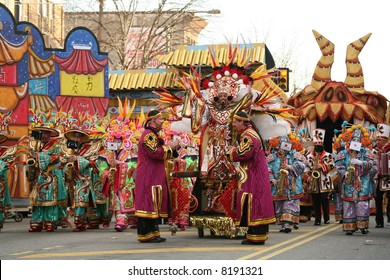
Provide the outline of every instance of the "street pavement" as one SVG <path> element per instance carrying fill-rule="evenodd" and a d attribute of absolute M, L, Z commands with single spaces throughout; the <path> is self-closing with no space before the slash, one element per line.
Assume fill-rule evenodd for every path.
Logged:
<path fill-rule="evenodd" d="M 299 229 L 288 233 L 279 233 L 279 225 L 270 225 L 269 239 L 264 246 L 256 246 L 240 245 L 243 237 L 233 238 L 212 235 L 209 230 L 205 228 L 203 238 L 199 237 L 197 229 L 190 227 L 184 231 L 179 231 L 172 237 L 167 224 L 160 225 L 162 236 L 167 238 L 167 242 L 147 244 L 138 242 L 136 229 L 128 229 L 123 232 L 116 232 L 112 221 L 109 228 L 103 228 L 78 232 L 60 228 L 54 232 L 28 232 L 30 218 L 26 218 L 21 222 L 6 220 L 0 234 L 0 260 L 7 260 L 149 260 L 390 260 L 390 225 L 383 228 L 375 228 L 375 216 L 370 217 L 370 231 L 366 236 L 357 231 L 353 236 L 346 236 L 341 227 L 331 215 L 331 224 L 314 227 L 313 220 L 299 225 Z"/>

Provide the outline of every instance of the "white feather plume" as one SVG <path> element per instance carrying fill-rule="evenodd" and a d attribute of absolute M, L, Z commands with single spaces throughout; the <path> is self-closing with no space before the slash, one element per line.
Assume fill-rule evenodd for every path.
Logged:
<path fill-rule="evenodd" d="M 274 137 L 281 136 L 286 136 L 290 131 L 291 133 L 291 126 L 288 122 L 281 118 L 276 118 L 276 123 L 275 121 L 271 116 L 264 114 L 262 115 L 257 115 L 251 116 L 251 119 L 254 124 L 258 130 L 263 140 L 267 140 Z"/>
<path fill-rule="evenodd" d="M 179 121 L 176 121 L 172 122 L 171 127 L 171 129 L 176 131 L 178 132 L 182 132 L 191 133 L 191 119 L 189 118 L 183 118 Z"/>

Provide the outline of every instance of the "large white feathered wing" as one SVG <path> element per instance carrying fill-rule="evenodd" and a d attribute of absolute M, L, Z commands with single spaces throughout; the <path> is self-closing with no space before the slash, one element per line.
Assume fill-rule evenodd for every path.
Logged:
<path fill-rule="evenodd" d="M 275 119 L 272 117 L 266 114 L 261 114 L 263 115 L 257 115 L 251 116 L 251 119 L 254 124 L 258 130 L 263 140 L 267 140 L 271 138 L 281 136 L 286 136 L 290 131 L 291 133 L 291 126 L 288 122 L 281 118 L 276 117 Z"/>
<path fill-rule="evenodd" d="M 191 119 L 189 118 L 183 118 L 179 121 L 175 121 L 171 123 L 171 129 L 175 131 L 180 132 L 191 133 Z"/>

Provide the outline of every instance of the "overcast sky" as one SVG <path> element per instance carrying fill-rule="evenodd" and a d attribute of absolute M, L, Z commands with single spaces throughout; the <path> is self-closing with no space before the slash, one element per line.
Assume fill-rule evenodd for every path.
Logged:
<path fill-rule="evenodd" d="M 310 83 L 315 66 L 321 55 L 312 31 L 314 29 L 335 44 L 335 61 L 332 68 L 332 79 L 336 81 L 344 81 L 346 74 L 345 58 L 347 45 L 369 33 L 373 33 L 359 56 L 364 72 L 366 90 L 378 92 L 390 99 L 390 90 L 387 85 L 390 80 L 387 76 L 389 60 L 387 43 L 389 34 L 390 18 L 387 11 L 384 7 L 384 1 L 374 0 L 329 0 L 325 1 L 305 0 L 280 0 L 276 1 L 252 0 L 204 0 L 205 4 L 200 10 L 220 9 L 221 14 L 213 16 L 207 15 L 208 25 L 201 35 L 199 44 L 211 44 L 233 42 L 265 42 L 276 60 L 284 56 L 285 50 L 292 50 L 290 67 L 293 72 L 291 77 L 290 88 L 295 84 L 300 88 Z M 146 2 L 150 5 L 158 0 L 151 0 Z"/>
<path fill-rule="evenodd" d="M 363 68 L 365 80 L 365 90 L 376 91 L 390 99 L 390 89 L 388 85 L 390 79 L 387 75 L 389 64 L 389 48 L 387 44 L 389 34 L 390 18 L 382 2 L 375 0 L 368 1 L 362 0 L 329 0 L 325 1 L 301 0 L 280 0 L 276 1 L 244 0 L 234 1 L 208 0 L 208 9 L 221 9 L 221 15 L 217 15 L 215 19 L 209 19 L 209 25 L 203 33 L 200 44 L 226 42 L 226 38 L 234 42 L 239 38 L 243 37 L 245 41 L 256 42 L 265 42 L 275 58 L 283 52 L 283 46 L 293 46 L 293 62 L 292 69 L 300 86 L 306 86 L 310 81 L 317 62 L 322 55 L 311 30 L 314 29 L 335 44 L 335 61 L 332 68 L 332 79 L 336 81 L 344 81 L 346 74 L 345 58 L 347 45 L 369 33 L 373 33 L 359 56 Z"/>

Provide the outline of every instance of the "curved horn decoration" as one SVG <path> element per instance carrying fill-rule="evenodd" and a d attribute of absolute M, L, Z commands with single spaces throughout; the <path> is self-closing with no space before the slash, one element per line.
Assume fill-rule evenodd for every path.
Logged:
<path fill-rule="evenodd" d="M 311 87 L 312 86 L 317 90 L 327 82 L 331 80 L 331 68 L 334 61 L 334 51 L 335 47 L 333 43 L 320 34 L 314 30 L 312 31 L 320 48 L 322 55 L 316 66 L 315 71 L 312 77 Z"/>
<path fill-rule="evenodd" d="M 347 50 L 346 61 L 347 71 L 347 75 L 344 83 L 349 89 L 358 92 L 364 92 L 364 79 L 363 72 L 358 56 L 363 48 L 370 37 L 372 33 L 368 33 L 368 34 L 361 38 L 348 45 Z"/>

